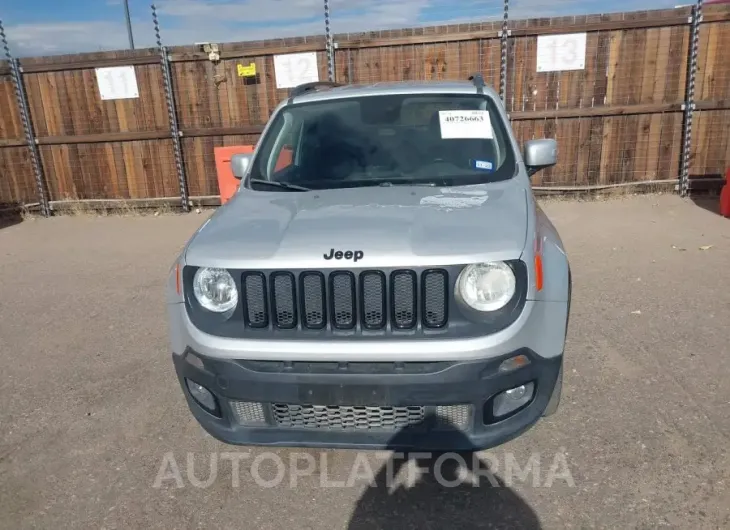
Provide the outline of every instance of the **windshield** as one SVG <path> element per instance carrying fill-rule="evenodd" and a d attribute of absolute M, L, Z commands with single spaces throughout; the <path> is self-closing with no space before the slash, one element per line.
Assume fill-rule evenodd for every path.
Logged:
<path fill-rule="evenodd" d="M 276 116 L 253 163 L 249 183 L 255 189 L 271 191 L 292 191 L 293 187 L 262 185 L 256 181 L 265 180 L 314 189 L 383 185 L 431 184 L 449 186 L 465 185 L 513 178 L 515 171 L 515 157 L 503 122 L 492 99 L 481 95 L 402 94 L 335 99 L 285 106 Z"/>

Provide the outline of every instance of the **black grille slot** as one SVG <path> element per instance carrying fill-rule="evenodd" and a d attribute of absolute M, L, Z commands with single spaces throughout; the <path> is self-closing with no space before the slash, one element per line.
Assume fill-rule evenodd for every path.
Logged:
<path fill-rule="evenodd" d="M 439 328 L 445 326 L 447 319 L 448 290 L 447 277 L 447 273 L 442 270 L 430 270 L 423 273 L 422 278 L 422 316 L 424 326 L 431 328 Z"/>
<path fill-rule="evenodd" d="M 279 328 L 289 329 L 293 328 L 297 325 L 296 304 L 295 282 L 293 274 L 286 272 L 278 272 L 273 274 L 271 282 L 273 295 L 272 296 L 274 322 Z"/>
<path fill-rule="evenodd" d="M 411 328 L 415 326 L 416 322 L 417 304 L 416 293 L 416 274 L 412 271 L 396 271 L 392 273 L 391 282 L 391 306 L 393 323 L 394 327 L 402 329 Z"/>
<path fill-rule="evenodd" d="M 266 293 L 266 283 L 264 274 L 259 272 L 244 273 L 242 285 L 243 287 L 243 296 L 245 307 L 245 313 L 246 323 L 250 326 L 256 328 L 263 328 L 268 326 L 268 311 Z"/>
<path fill-rule="evenodd" d="M 352 273 L 344 271 L 333 272 L 330 276 L 330 290 L 331 316 L 333 327 L 340 329 L 350 329 L 354 327 L 356 318 L 355 314 L 356 310 L 355 305 L 355 279 Z"/>
<path fill-rule="evenodd" d="M 300 276 L 302 306 L 303 326 L 312 329 L 320 329 L 324 327 L 326 322 L 325 283 L 323 274 L 315 272 L 305 272 Z"/>
<path fill-rule="evenodd" d="M 385 277 L 383 273 L 378 271 L 368 271 L 362 273 L 360 277 L 361 317 L 363 327 L 367 329 L 382 329 L 386 323 L 386 298 Z"/>

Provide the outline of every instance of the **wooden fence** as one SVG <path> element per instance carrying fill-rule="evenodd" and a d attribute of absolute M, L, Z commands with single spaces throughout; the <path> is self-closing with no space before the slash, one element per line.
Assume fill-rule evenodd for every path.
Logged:
<path fill-rule="evenodd" d="M 604 15 L 511 21 L 507 47 L 505 102 L 519 140 L 553 136 L 560 144 L 558 166 L 536 175 L 536 185 L 577 186 L 678 178 L 683 144 L 683 105 L 687 99 L 691 9 L 679 9 Z M 41 161 L 45 188 L 51 202 L 67 199 L 137 199 L 181 196 L 158 49 L 139 50 L 24 59 L 20 62 L 32 126 Z M 275 106 L 289 93 L 275 87 L 274 54 L 316 51 L 321 79 L 328 78 L 324 37 L 306 38 L 221 44 L 220 62 L 213 62 L 194 46 L 170 48 L 172 81 L 187 184 L 191 198 L 218 195 L 213 146 L 254 144 Z M 356 83 L 426 79 L 465 79 L 474 72 L 482 72 L 488 83 L 499 88 L 501 59 L 500 22 L 335 35 L 335 80 Z M 723 57 L 730 46 L 730 10 L 727 6 L 705 9 L 699 33 L 693 132 L 690 147 L 690 175 L 719 175 L 730 162 L 730 61 Z M 37 184 L 7 64 L 0 62 L 0 203 L 32 203 L 38 200 Z M 587 32 L 586 63 L 583 70 L 541 73 L 536 71 L 537 36 Z M 140 97 L 102 102 L 96 82 L 95 67 L 134 65 Z M 254 81 L 237 75 L 237 64 L 256 63 L 257 76 Z"/>

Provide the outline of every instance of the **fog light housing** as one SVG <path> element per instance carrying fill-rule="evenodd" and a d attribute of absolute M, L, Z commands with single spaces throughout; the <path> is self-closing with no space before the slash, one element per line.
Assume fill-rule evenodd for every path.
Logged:
<path fill-rule="evenodd" d="M 492 409 L 492 415 L 494 419 L 499 419 L 514 413 L 528 404 L 532 400 L 534 393 L 534 381 L 526 384 L 507 390 L 494 397 Z"/>
<path fill-rule="evenodd" d="M 505 392 L 506 396 L 511 399 L 515 400 L 519 400 L 525 396 L 526 392 L 526 385 L 522 385 L 506 391 Z"/>
<path fill-rule="evenodd" d="M 185 379 L 187 387 L 191 395 L 196 402 L 209 412 L 217 416 L 220 416 L 218 409 L 217 401 L 213 394 L 205 387 L 189 379 Z"/>

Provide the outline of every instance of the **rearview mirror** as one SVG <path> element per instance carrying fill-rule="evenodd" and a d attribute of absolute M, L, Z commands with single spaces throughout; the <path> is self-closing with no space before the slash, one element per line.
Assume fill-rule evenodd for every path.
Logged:
<path fill-rule="evenodd" d="M 533 140 L 526 142 L 524 149 L 524 162 L 527 167 L 528 175 L 531 176 L 540 170 L 557 164 L 557 142 L 553 139 L 541 139 L 539 140 Z"/>
<path fill-rule="evenodd" d="M 244 178 L 249 168 L 251 161 L 251 154 L 234 154 L 231 158 L 230 164 L 234 177 L 240 180 Z"/>

